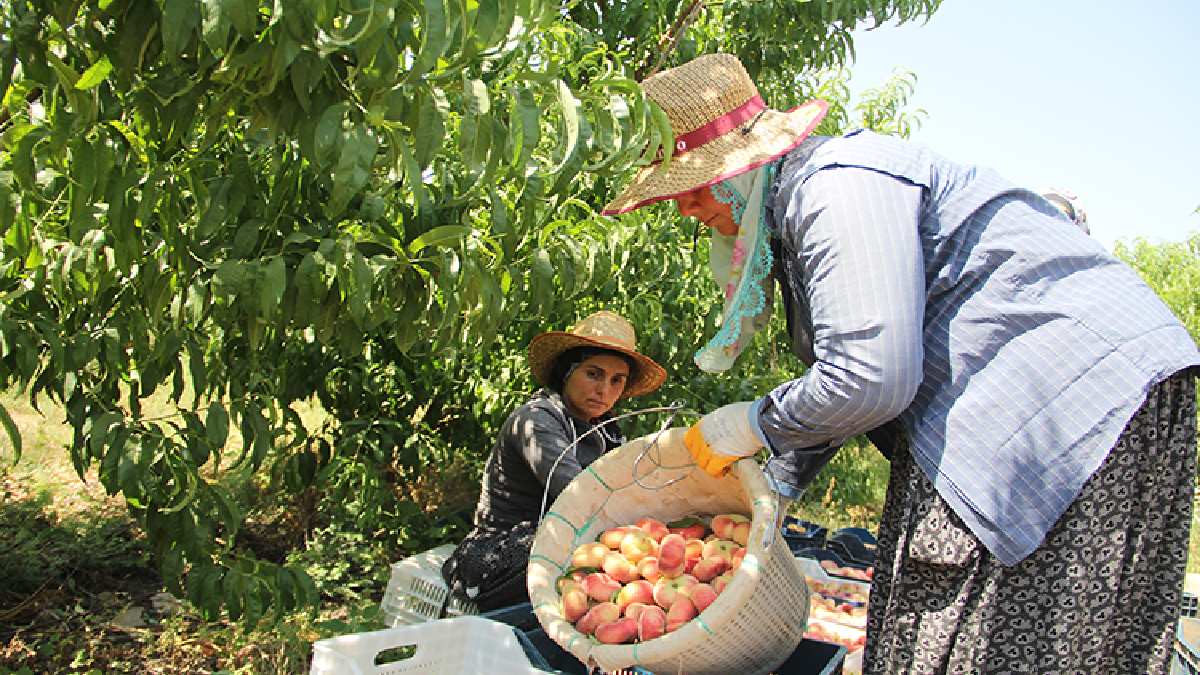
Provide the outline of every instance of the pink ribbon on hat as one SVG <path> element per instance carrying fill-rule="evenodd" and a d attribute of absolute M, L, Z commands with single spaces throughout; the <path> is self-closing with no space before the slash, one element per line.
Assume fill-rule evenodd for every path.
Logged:
<path fill-rule="evenodd" d="M 673 157 L 705 144 L 736 128 L 767 108 L 761 96 L 757 94 L 741 105 L 690 132 L 676 136 Z"/>

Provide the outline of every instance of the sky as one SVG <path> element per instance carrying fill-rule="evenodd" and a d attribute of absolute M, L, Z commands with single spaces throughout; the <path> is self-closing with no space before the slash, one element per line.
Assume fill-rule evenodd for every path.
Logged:
<path fill-rule="evenodd" d="M 910 107 L 923 108 L 929 115 L 910 138 L 953 160 L 991 167 L 1013 181 L 1036 190 L 1055 186 L 1075 192 L 1087 214 L 1092 234 L 1110 249 L 1116 241 L 1180 242 L 1200 232 L 1200 78 L 1200 0 L 1145 0 L 1136 3 L 1108 0 L 945 0 L 929 21 L 854 32 L 853 93 L 881 85 L 895 69 L 914 71 L 918 79 Z"/>

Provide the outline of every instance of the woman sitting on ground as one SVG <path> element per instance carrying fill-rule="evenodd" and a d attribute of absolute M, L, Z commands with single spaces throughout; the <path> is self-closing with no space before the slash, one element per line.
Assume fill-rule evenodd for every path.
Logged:
<path fill-rule="evenodd" d="M 576 475 L 603 454 L 625 442 L 610 412 L 619 399 L 653 392 L 666 380 L 662 367 L 636 350 L 635 330 L 625 318 L 605 310 L 589 316 L 568 331 L 552 331 L 538 335 L 529 343 L 529 369 L 543 388 L 507 418 L 485 466 L 482 488 L 475 515 L 474 527 L 443 566 L 443 575 L 452 593 L 476 604 L 481 612 L 527 601 L 525 568 L 544 502 L 547 508 Z"/>

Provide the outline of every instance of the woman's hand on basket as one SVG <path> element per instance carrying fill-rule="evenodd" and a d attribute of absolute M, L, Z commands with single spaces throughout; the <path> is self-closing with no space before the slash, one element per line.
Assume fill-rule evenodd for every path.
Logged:
<path fill-rule="evenodd" d="M 768 444 L 758 422 L 759 401 L 727 404 L 705 415 L 685 433 L 684 443 L 698 466 L 711 475 L 719 476 L 727 472 L 730 465 L 739 459 L 753 455 Z"/>

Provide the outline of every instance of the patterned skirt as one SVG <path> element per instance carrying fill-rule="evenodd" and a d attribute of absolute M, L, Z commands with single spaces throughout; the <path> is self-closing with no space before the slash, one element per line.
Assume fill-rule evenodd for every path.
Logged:
<path fill-rule="evenodd" d="M 533 521 L 525 521 L 506 528 L 477 526 L 464 539 L 443 565 L 442 575 L 453 595 L 473 601 L 482 612 L 528 601 L 526 574 L 529 555 L 537 527 Z"/>
<path fill-rule="evenodd" d="M 1195 370 L 1178 373 L 1151 389 L 1149 395 L 1099 469 L 1035 551 L 1019 564 L 1007 568 L 991 555 L 939 495 L 903 445 L 893 457 L 890 482 L 880 528 L 876 572 L 871 592 L 864 674 L 1014 673 L 1165 674 L 1168 670 L 1187 558 L 1196 467 Z"/>

